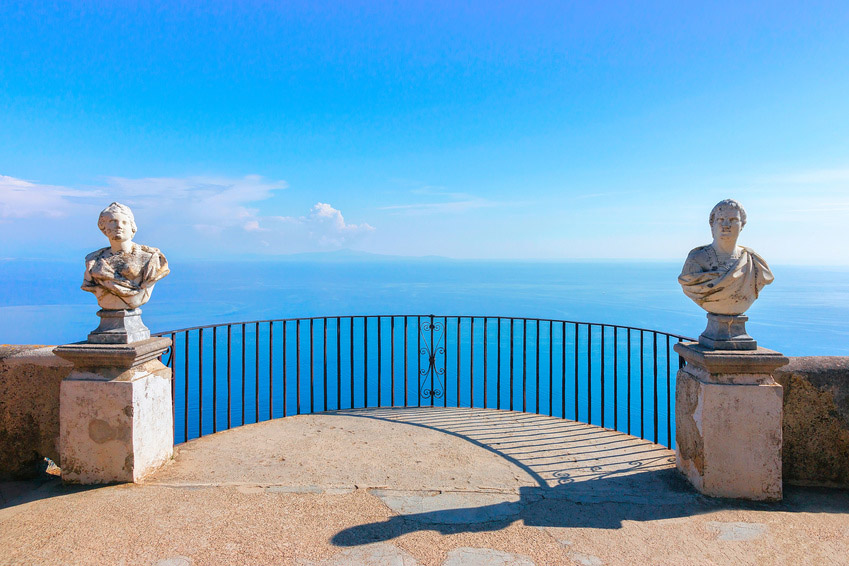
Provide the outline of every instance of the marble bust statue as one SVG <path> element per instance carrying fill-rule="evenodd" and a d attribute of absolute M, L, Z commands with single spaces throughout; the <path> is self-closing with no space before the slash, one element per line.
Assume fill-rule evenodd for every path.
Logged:
<path fill-rule="evenodd" d="M 86 266 L 82 290 L 94 293 L 101 308 L 111 310 L 134 309 L 146 303 L 149 299 L 155 283 L 170 273 L 166 259 L 159 249 L 134 243 L 132 239 L 137 230 L 133 215 L 129 207 L 118 203 L 112 203 L 99 214 L 98 226 L 109 240 L 110 246 L 98 250 L 86 256 L 85 261 Z"/>
<path fill-rule="evenodd" d="M 132 212 L 127 206 L 114 202 L 100 213 L 98 227 L 109 240 L 110 245 L 86 256 L 84 279 L 81 289 L 94 294 L 101 309 L 98 313 L 102 320 L 100 328 L 88 337 L 92 342 L 92 335 L 108 332 L 109 341 L 132 341 L 149 337 L 149 331 L 141 324 L 139 307 L 148 301 L 155 284 L 170 272 L 166 258 L 159 249 L 134 243 L 132 239 L 137 230 Z M 117 337 L 120 333 L 129 331 L 128 339 Z M 124 322 L 127 316 L 138 320 Z M 108 341 L 104 336 L 95 341 Z M 107 324 L 107 317 L 113 322 Z"/>
<path fill-rule="evenodd" d="M 746 213 L 741 204 L 730 198 L 716 204 L 710 214 L 709 221 L 713 237 L 713 243 L 692 249 L 687 258 L 678 280 L 685 294 L 709 313 L 708 333 L 711 329 L 711 322 L 722 321 L 732 325 L 739 322 L 736 331 L 750 340 L 740 325 L 747 319 L 741 315 L 754 303 L 764 285 L 772 283 L 774 278 L 766 262 L 759 255 L 749 248 L 737 245 L 738 236 L 746 223 Z M 729 348 L 734 349 L 751 349 L 747 348 Z"/>
<path fill-rule="evenodd" d="M 709 218 L 713 239 L 711 244 L 695 248 L 689 253 L 678 280 L 685 294 L 709 313 L 728 315 L 739 315 L 744 313 L 757 298 L 762 288 L 773 281 L 773 276 L 766 262 L 751 249 L 736 245 L 739 235 L 746 222 L 746 212 L 736 200 L 726 199 L 714 206 Z"/>

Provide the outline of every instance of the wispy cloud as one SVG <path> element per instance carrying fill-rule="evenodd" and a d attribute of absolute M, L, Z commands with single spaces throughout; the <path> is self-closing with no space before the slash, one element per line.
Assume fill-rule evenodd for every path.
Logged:
<path fill-rule="evenodd" d="M 477 209 L 501 206 L 507 204 L 465 193 L 448 191 L 441 187 L 425 185 L 409 191 L 416 196 L 424 195 L 432 198 L 431 202 L 420 202 L 391 205 L 379 207 L 380 210 L 397 211 L 409 214 L 457 214 Z"/>
<path fill-rule="evenodd" d="M 0 219 L 27 218 L 34 216 L 57 218 L 67 216 L 79 202 L 79 199 L 90 197 L 102 197 L 105 193 L 100 190 L 79 190 L 61 186 L 40 184 L 26 180 L 0 175 Z"/>
<path fill-rule="evenodd" d="M 298 217 L 284 216 L 270 217 L 266 219 L 266 223 L 277 229 L 289 234 L 307 238 L 317 242 L 321 247 L 337 247 L 348 245 L 375 230 L 372 226 L 366 223 L 356 224 L 347 223 L 339 210 L 326 203 L 317 202 L 313 207 L 308 215 Z"/>
<path fill-rule="evenodd" d="M 791 184 L 820 184 L 843 183 L 849 183 L 849 168 L 839 168 L 835 169 L 821 169 L 802 171 L 768 176 L 761 179 L 762 182 L 770 183 Z"/>
<path fill-rule="evenodd" d="M 78 188 L 47 185 L 0 175 L 0 223 L 17 225 L 9 232 L 16 232 L 21 242 L 44 237 L 27 219 L 36 215 L 65 219 L 67 232 L 87 241 L 91 241 L 91 228 L 96 222 L 96 214 L 112 200 L 131 206 L 139 224 L 140 236 L 152 245 L 187 248 L 201 255 L 215 255 L 219 253 L 283 253 L 332 248 L 351 244 L 375 230 L 370 224 L 346 222 L 342 212 L 327 203 L 318 202 L 304 215 L 280 216 L 269 211 L 283 208 L 280 202 L 268 204 L 279 192 L 289 187 L 285 181 L 269 181 L 255 174 L 238 178 L 207 176 L 133 178 L 107 177 L 103 186 Z"/>

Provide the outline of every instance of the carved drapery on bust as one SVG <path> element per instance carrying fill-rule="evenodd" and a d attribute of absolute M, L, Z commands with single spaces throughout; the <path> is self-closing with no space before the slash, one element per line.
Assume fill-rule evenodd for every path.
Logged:
<path fill-rule="evenodd" d="M 774 277 L 765 261 L 751 249 L 740 246 L 737 258 L 729 262 L 720 262 L 711 244 L 693 249 L 688 256 L 678 280 L 687 296 L 708 312 L 716 314 L 737 315 L 744 313 L 757 298 L 761 289 L 773 281 Z"/>
<path fill-rule="evenodd" d="M 98 250 L 86 256 L 85 261 L 86 266 L 82 290 L 94 293 L 100 307 L 107 310 L 132 310 L 146 303 L 149 299 L 155 283 L 170 273 L 166 258 L 159 249 L 134 243 L 132 239 L 137 229 L 130 208 L 118 203 L 113 203 L 101 212 L 97 225 L 110 241 L 110 246 Z"/>

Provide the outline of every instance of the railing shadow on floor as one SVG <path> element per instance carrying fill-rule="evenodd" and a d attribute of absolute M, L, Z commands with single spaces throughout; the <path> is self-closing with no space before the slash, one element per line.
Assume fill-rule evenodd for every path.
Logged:
<path fill-rule="evenodd" d="M 532 527 L 619 529 L 624 521 L 654 521 L 687 517 L 725 510 L 752 510 L 790 512 L 845 513 L 849 507 L 849 492 L 823 488 L 785 486 L 785 499 L 780 502 L 757 502 L 704 497 L 694 490 L 673 466 L 674 460 L 667 448 L 636 440 L 614 455 L 571 459 L 568 466 L 557 468 L 557 462 L 529 462 L 522 449 L 528 446 L 521 440 L 511 446 L 496 449 L 474 437 L 480 427 L 469 427 L 469 422 L 455 412 L 453 417 L 437 414 L 420 416 L 408 424 L 438 431 L 458 437 L 507 459 L 533 477 L 538 485 L 519 487 L 518 494 L 468 493 L 402 493 L 380 490 L 371 491 L 400 514 L 383 521 L 354 526 L 339 532 L 332 539 L 333 544 L 345 548 L 390 540 L 408 533 L 431 530 L 444 535 L 502 530 L 518 520 Z M 550 427 L 535 443 L 560 445 L 560 449 L 579 446 L 569 441 L 569 433 L 583 440 L 625 436 L 620 433 L 569 421 L 562 421 L 562 427 Z M 389 410 L 360 413 L 355 410 L 344 415 L 397 422 Z M 530 420 L 525 425 L 533 426 L 538 418 L 543 425 L 549 418 L 530 415 L 517 415 Z M 426 507 L 430 498 L 433 510 L 421 512 L 406 511 Z M 593 454 L 592 443 L 584 443 L 588 457 Z"/>

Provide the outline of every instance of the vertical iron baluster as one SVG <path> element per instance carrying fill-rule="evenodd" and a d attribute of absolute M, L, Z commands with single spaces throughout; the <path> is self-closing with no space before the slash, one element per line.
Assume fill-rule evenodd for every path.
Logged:
<path fill-rule="evenodd" d="M 553 321 L 549 321 L 549 416 L 553 416 Z"/>
<path fill-rule="evenodd" d="M 658 444 L 658 375 L 657 368 L 658 364 L 657 355 L 657 332 L 653 332 L 653 410 L 653 433 L 654 443 Z"/>
<path fill-rule="evenodd" d="M 645 408 L 644 382 L 644 365 L 645 367 L 644 358 L 644 336 L 645 332 L 641 329 L 640 334 L 640 408 L 641 406 L 640 415 L 640 437 L 644 439 L 645 438 L 644 427 L 645 416 L 644 412 Z"/>
<path fill-rule="evenodd" d="M 213 425 L 213 433 L 217 432 L 217 330 L 218 326 L 213 326 L 213 347 L 212 370 L 212 395 Z"/>
<path fill-rule="evenodd" d="M 618 326 L 614 326 L 613 329 L 614 351 L 614 410 L 614 430 L 618 430 Z"/>
<path fill-rule="evenodd" d="M 540 326 L 541 322 L 538 318 L 535 323 L 536 331 L 535 354 L 536 361 L 535 376 L 536 385 L 535 388 L 535 413 L 540 415 Z"/>
<path fill-rule="evenodd" d="M 523 349 L 522 354 L 523 358 L 522 363 L 523 367 L 522 380 L 522 411 L 527 413 L 526 401 L 527 403 L 527 319 L 522 319 L 523 335 Z"/>
<path fill-rule="evenodd" d="M 231 429 L 232 394 L 231 362 L 231 345 L 232 339 L 231 324 L 227 324 L 227 329 L 227 429 Z"/>
<path fill-rule="evenodd" d="M 605 366 L 606 359 L 605 354 L 605 325 L 601 325 L 601 347 L 600 362 L 601 400 L 601 426 L 604 427 L 605 425 Z"/>
<path fill-rule="evenodd" d="M 539 409 L 539 346 L 539 329 L 540 321 L 538 318 L 536 322 L 537 332 L 537 337 L 535 351 L 536 349 L 536 361 L 537 365 L 534 374 L 537 384 L 535 388 L 536 390 L 536 400 L 534 403 L 534 411 L 536 414 L 540 414 Z"/>
<path fill-rule="evenodd" d="M 283 319 L 282 326 L 282 352 L 283 374 L 282 388 L 283 392 L 283 417 L 288 416 L 288 388 L 287 379 L 288 375 L 287 360 L 287 321 Z"/>
<path fill-rule="evenodd" d="M 185 394 L 184 403 L 185 407 L 184 416 L 184 420 L 185 436 L 184 441 L 189 441 L 189 415 L 188 417 L 189 411 L 189 340 L 190 332 L 187 330 L 185 334 L 184 355 L 185 353 L 185 373 L 184 377 L 185 383 Z"/>
<path fill-rule="evenodd" d="M 497 346 L 496 350 L 497 358 L 497 375 L 496 377 L 497 387 L 496 398 L 497 404 L 496 408 L 500 410 L 501 408 L 501 317 L 497 317 Z"/>
<path fill-rule="evenodd" d="M 565 348 L 566 344 L 565 340 L 566 334 L 566 322 L 562 321 L 562 346 L 561 350 L 562 356 L 562 361 L 561 365 L 562 375 L 561 400 L 562 407 L 561 408 L 562 412 L 561 415 L 564 420 L 566 418 L 565 409 L 565 402 L 566 372 L 565 367 L 566 359 Z"/>
<path fill-rule="evenodd" d="M 259 367 L 260 363 L 259 359 L 260 345 L 260 323 L 256 321 L 255 326 L 255 422 L 259 422 Z"/>
<path fill-rule="evenodd" d="M 577 422 L 579 419 L 579 363 L 579 326 L 577 322 L 574 325 L 574 395 L 575 419 Z"/>
<path fill-rule="evenodd" d="M 430 387 L 430 394 L 431 406 L 434 406 L 435 402 L 434 397 L 434 382 L 435 362 L 436 348 L 434 342 L 434 317 L 431 313 L 430 318 L 430 348 L 429 359 Z"/>
<path fill-rule="evenodd" d="M 473 315 L 470 319 L 470 407 L 474 407 L 474 336 L 474 319 Z"/>
<path fill-rule="evenodd" d="M 631 340 L 631 328 L 627 328 L 627 333 L 627 433 L 631 434 L 631 407 L 632 403 L 631 388 L 631 379 L 632 375 L 631 366 L 632 349 Z"/>
<path fill-rule="evenodd" d="M 242 322 L 241 327 L 241 425 L 245 425 L 245 392 L 246 370 L 246 324 Z"/>
<path fill-rule="evenodd" d="M 171 387 L 172 409 L 172 421 L 174 428 L 172 431 L 172 436 L 176 444 L 176 350 L 175 333 L 170 333 L 171 341 L 171 354 L 169 362 L 171 369 Z"/>
<path fill-rule="evenodd" d="M 461 369 L 461 358 L 460 354 L 461 350 L 461 342 L 460 338 L 461 332 L 461 320 L 459 316 L 457 318 L 457 403 L 457 407 L 461 406 L 460 405 L 461 377 L 460 379 Z M 446 377 L 446 390 L 447 388 L 447 375 Z"/>
<path fill-rule="evenodd" d="M 487 333 L 488 321 L 487 317 L 484 317 L 483 346 L 483 393 L 484 397 L 483 400 L 483 404 L 484 408 L 487 408 Z"/>
<path fill-rule="evenodd" d="M 323 410 L 327 412 L 327 403 L 328 399 L 327 390 L 328 381 L 327 376 L 327 317 L 323 317 L 323 367 L 324 365 L 323 374 Z"/>
<path fill-rule="evenodd" d="M 273 419 L 273 321 L 269 321 L 269 420 Z"/>
<path fill-rule="evenodd" d="M 199 331 L 199 344 L 198 348 L 199 364 L 199 407 L 198 422 L 199 424 L 198 437 L 203 436 L 202 420 L 203 414 L 203 327 Z"/>
<path fill-rule="evenodd" d="M 341 317 L 336 317 L 336 347 L 337 361 L 336 365 L 337 373 L 337 410 L 341 410 Z"/>
<path fill-rule="evenodd" d="M 354 369 L 355 364 L 354 359 L 354 318 L 353 315 L 350 319 L 350 333 L 349 337 L 350 347 L 350 405 L 353 409 L 355 404 L 354 392 L 355 388 Z"/>
<path fill-rule="evenodd" d="M 363 334 L 364 356 L 364 373 L 363 371 L 364 402 L 363 406 L 368 408 L 368 343 L 367 341 L 368 317 L 364 315 L 363 320 L 364 320 L 363 327 L 364 329 Z"/>
<path fill-rule="evenodd" d="M 404 316 L 404 407 L 408 407 L 408 316 Z"/>
<path fill-rule="evenodd" d="M 310 317 L 309 324 L 309 364 L 310 372 L 309 370 L 310 378 L 310 414 L 314 414 L 314 339 L 314 319 Z"/>
<path fill-rule="evenodd" d="M 447 408 L 447 348 L 448 350 L 447 341 L 448 332 L 447 329 L 447 316 L 443 318 L 443 341 L 444 345 L 443 352 L 443 406 Z"/>
<path fill-rule="evenodd" d="M 667 367 L 666 378 L 666 388 L 667 398 L 666 411 L 667 423 L 666 421 L 667 429 L 667 447 L 671 449 L 672 448 L 671 435 L 671 387 L 671 370 L 670 347 L 670 341 L 671 337 L 666 336 L 666 362 Z"/>
<path fill-rule="evenodd" d="M 587 383 L 588 389 L 587 394 L 588 418 L 587 423 L 592 425 L 592 385 L 591 381 L 592 369 L 592 324 L 587 324 Z"/>
<path fill-rule="evenodd" d="M 297 318 L 296 323 L 296 414 L 301 414 L 301 381 L 300 376 L 301 372 L 300 353 L 300 326 L 301 320 Z"/>
<path fill-rule="evenodd" d="M 390 318 L 390 332 L 391 364 L 391 374 L 390 378 L 391 388 L 391 393 L 390 398 L 391 406 L 395 407 L 395 332 L 394 328 L 395 324 L 395 315 Z"/>
<path fill-rule="evenodd" d="M 514 410 L 514 334 L 514 327 L 515 319 L 510 318 L 510 349 L 509 374 L 510 410 Z"/>
<path fill-rule="evenodd" d="M 377 318 L 377 375 L 378 373 L 377 382 L 377 406 L 382 407 L 382 343 L 381 318 L 379 315 Z"/>

